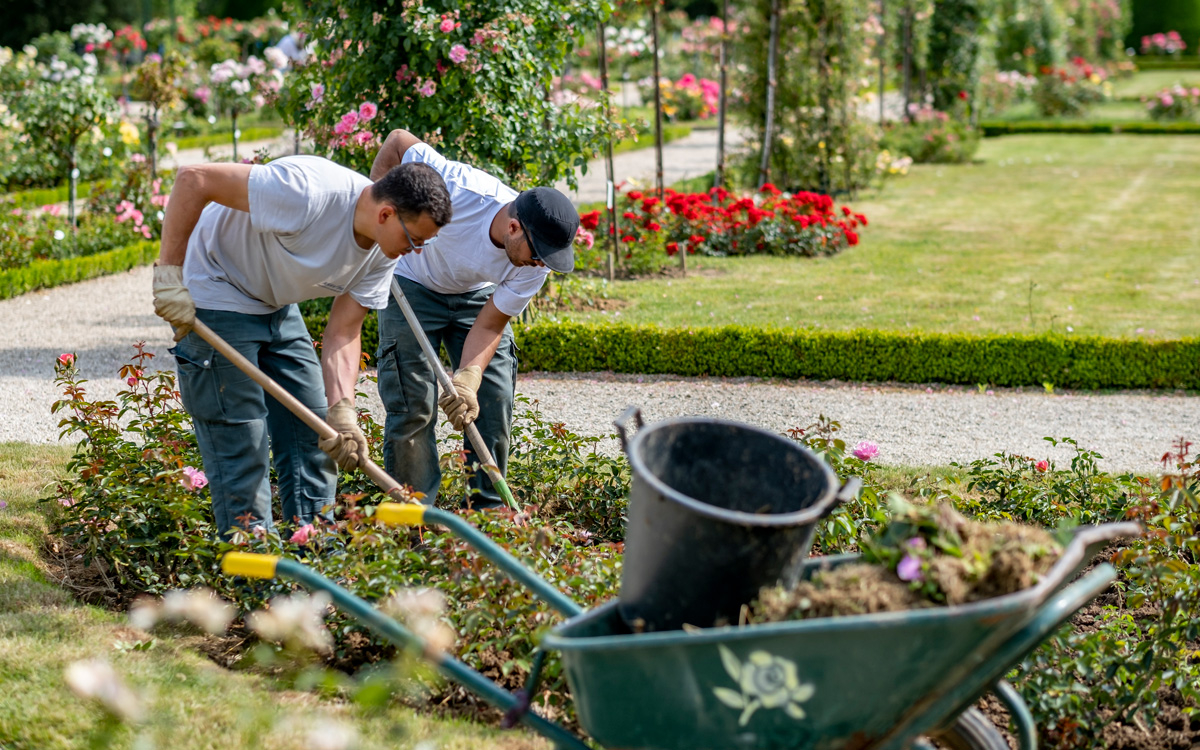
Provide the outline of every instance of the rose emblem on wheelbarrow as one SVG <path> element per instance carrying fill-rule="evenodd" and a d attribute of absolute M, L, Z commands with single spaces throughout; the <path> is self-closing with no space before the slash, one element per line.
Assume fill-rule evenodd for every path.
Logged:
<path fill-rule="evenodd" d="M 805 718 L 806 713 L 800 704 L 809 700 L 815 693 L 814 685 L 800 681 L 795 663 L 787 659 L 762 651 L 753 651 L 744 664 L 726 646 L 718 645 L 724 669 L 738 685 L 738 690 L 722 687 L 713 688 L 714 695 L 725 705 L 742 711 L 738 723 L 744 727 L 759 708 L 772 709 L 783 708 L 790 717 L 797 720 Z"/>

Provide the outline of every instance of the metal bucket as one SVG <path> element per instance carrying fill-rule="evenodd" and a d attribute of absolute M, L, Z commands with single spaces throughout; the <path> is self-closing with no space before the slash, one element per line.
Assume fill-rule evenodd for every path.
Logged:
<path fill-rule="evenodd" d="M 832 469 L 811 451 L 793 441 L 762 429 L 730 421 L 702 418 L 678 418 L 644 426 L 639 409 L 631 406 L 615 423 L 633 471 L 619 606 L 621 617 L 635 632 L 679 629 L 685 624 L 708 628 L 722 621 L 736 625 L 742 605 L 756 598 L 762 585 L 794 584 L 810 547 L 816 522 L 833 511 L 840 502 L 855 495 L 861 483 L 855 478 L 840 488 Z M 636 420 L 639 430 L 631 439 L 627 434 L 629 419 Z"/>

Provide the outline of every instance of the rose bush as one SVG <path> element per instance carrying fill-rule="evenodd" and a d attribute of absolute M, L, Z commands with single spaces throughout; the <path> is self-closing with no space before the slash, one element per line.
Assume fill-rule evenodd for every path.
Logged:
<path fill-rule="evenodd" d="M 1171 121 L 1192 119 L 1200 106 L 1200 88 L 1194 87 L 1187 87 L 1178 84 L 1162 90 L 1152 97 L 1142 99 L 1151 118 L 1157 121 Z"/>
<path fill-rule="evenodd" d="M 1043 66 L 1039 71 L 1038 80 L 1033 93 L 1033 99 L 1042 115 L 1047 117 L 1068 116 L 1082 116 L 1092 104 L 1109 99 L 1112 85 L 1107 82 L 1107 72 L 1103 67 L 1090 65 L 1083 58 L 1075 57 L 1068 67 Z"/>
<path fill-rule="evenodd" d="M 537 0 L 516 9 L 505 1 L 489 0 L 465 6 L 446 0 L 400 2 L 384 14 L 372 0 L 317 0 L 304 6 L 300 26 L 316 43 L 315 60 L 297 71 L 285 108 L 316 141 L 319 149 L 339 162 L 366 173 L 376 153 L 371 141 L 345 140 L 335 129 L 349 111 L 358 112 L 365 101 L 377 105 L 379 116 L 370 130 L 381 139 L 393 128 L 405 128 L 446 154 L 522 186 L 532 183 L 551 184 L 561 177 L 574 178 L 574 169 L 595 154 L 610 132 L 602 108 L 555 104 L 549 96 L 554 77 L 561 74 L 581 29 L 592 29 L 605 12 L 600 0 Z"/>

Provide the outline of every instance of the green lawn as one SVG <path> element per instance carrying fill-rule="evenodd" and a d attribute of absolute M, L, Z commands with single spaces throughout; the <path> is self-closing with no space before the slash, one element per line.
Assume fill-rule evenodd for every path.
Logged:
<path fill-rule="evenodd" d="M 80 605 L 64 590 L 47 579 L 43 555 L 47 509 L 35 501 L 63 470 L 69 451 L 64 448 L 0 443 L 0 512 L 0 686 L 0 747 L 4 750 L 49 750 L 129 748 L 298 750 L 321 746 L 309 742 L 308 723 L 349 722 L 359 731 L 361 749 L 410 748 L 425 739 L 441 750 L 471 750 L 482 747 L 510 750 L 545 750 L 550 744 L 523 731 L 504 733 L 462 721 L 436 720 L 395 705 L 371 714 L 352 704 L 283 688 L 265 676 L 222 669 L 187 646 L 189 639 L 156 632 L 149 650 L 131 650 L 129 644 L 151 642 L 151 635 L 128 628 L 122 616 L 94 607 Z M 63 669 L 76 660 L 105 658 L 147 704 L 147 720 L 138 728 L 108 725 L 99 709 L 76 698 L 65 685 Z"/>
<path fill-rule="evenodd" d="M 1113 81 L 1113 97 L 1118 98 L 1132 98 L 1139 99 L 1144 96 L 1150 96 L 1163 89 L 1178 83 L 1190 86 L 1200 86 L 1200 70 L 1160 70 L 1139 72 L 1130 77 Z"/>
<path fill-rule="evenodd" d="M 670 325 L 719 325 L 733 323 L 762 326 L 948 331 L 988 333 L 1057 331 L 1077 335 L 1175 337 L 1200 335 L 1200 319 L 1194 314 L 1200 301 L 1200 212 L 1196 212 L 1196 175 L 1200 173 L 1200 138 L 1188 136 L 1114 136 L 1022 135 L 984 140 L 974 165 L 920 166 L 876 192 L 848 202 L 871 220 L 858 246 L 828 259 L 769 258 L 694 259 L 689 278 L 617 282 L 612 292 L 630 303 L 618 312 L 573 313 L 572 318 Z"/>

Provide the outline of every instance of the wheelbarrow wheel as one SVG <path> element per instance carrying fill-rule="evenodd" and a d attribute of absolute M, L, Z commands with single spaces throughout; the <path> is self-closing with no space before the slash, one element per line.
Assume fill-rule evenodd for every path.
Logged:
<path fill-rule="evenodd" d="M 964 711 L 952 726 L 934 736 L 940 745 L 951 750 L 1009 750 L 1008 742 L 991 721 L 979 710 L 973 707 Z"/>

